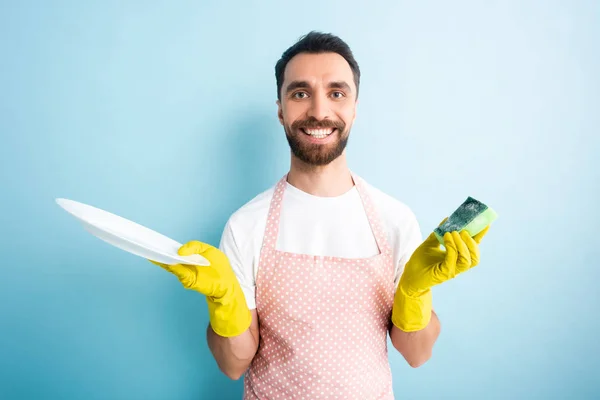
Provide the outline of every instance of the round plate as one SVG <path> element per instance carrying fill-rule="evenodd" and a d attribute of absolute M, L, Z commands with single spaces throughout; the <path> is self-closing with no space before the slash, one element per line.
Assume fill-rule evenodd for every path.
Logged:
<path fill-rule="evenodd" d="M 205 266 L 210 265 L 209 261 L 200 255 L 196 254 L 185 256 L 178 255 L 178 251 L 182 244 L 170 238 L 148 228 L 114 214 L 86 204 L 63 198 L 59 198 L 55 201 L 64 209 L 80 221 L 88 232 L 108 243 L 118 248 L 146 259 L 169 265 L 178 264 Z"/>

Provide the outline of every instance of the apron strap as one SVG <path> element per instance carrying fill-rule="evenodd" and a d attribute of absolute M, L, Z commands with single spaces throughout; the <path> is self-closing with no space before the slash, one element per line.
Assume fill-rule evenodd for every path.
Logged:
<path fill-rule="evenodd" d="M 283 196 L 285 190 L 288 174 L 285 174 L 275 187 L 268 214 L 267 219 L 266 229 L 264 234 L 262 248 L 269 250 L 275 250 L 279 234 L 280 218 L 281 207 Z"/>
<path fill-rule="evenodd" d="M 391 256 L 391 248 L 382 227 L 380 216 L 377 209 L 373 203 L 362 178 L 352 172 L 351 171 L 352 178 L 354 181 L 365 211 L 374 236 L 380 252 L 388 256 Z"/>

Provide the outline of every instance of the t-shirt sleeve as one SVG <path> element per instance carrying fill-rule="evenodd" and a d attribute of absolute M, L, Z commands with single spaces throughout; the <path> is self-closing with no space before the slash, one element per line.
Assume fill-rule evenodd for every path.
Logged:
<path fill-rule="evenodd" d="M 244 294 L 247 305 L 251 310 L 256 308 L 255 291 L 255 283 L 252 265 L 252 260 L 244 257 L 238 245 L 231 222 L 229 219 L 224 229 L 221 239 L 219 249 L 228 257 L 231 266 L 238 280 Z"/>
<path fill-rule="evenodd" d="M 401 235 L 401 254 L 397 265 L 395 279 L 395 288 L 397 286 L 406 264 L 415 250 L 423 241 L 422 233 L 418 221 L 416 217 L 411 213 L 403 227 Z"/>

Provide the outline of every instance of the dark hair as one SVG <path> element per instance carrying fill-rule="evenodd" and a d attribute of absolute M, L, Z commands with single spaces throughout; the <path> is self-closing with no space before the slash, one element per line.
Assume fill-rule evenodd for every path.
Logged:
<path fill-rule="evenodd" d="M 286 50 L 276 64 L 275 71 L 277 86 L 277 98 L 280 99 L 282 84 L 283 84 L 285 68 L 290 60 L 295 56 L 301 53 L 310 53 L 315 54 L 329 52 L 333 52 L 338 54 L 344 58 L 349 64 L 354 76 L 354 80 L 357 90 L 356 96 L 358 97 L 358 91 L 360 80 L 360 70 L 358 65 L 349 46 L 343 40 L 336 36 L 331 34 L 312 31 L 302 37 L 292 46 Z"/>

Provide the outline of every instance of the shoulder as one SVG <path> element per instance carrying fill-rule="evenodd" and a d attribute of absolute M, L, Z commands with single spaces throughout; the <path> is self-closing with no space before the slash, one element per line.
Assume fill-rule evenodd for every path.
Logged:
<path fill-rule="evenodd" d="M 411 225 L 418 222 L 416 216 L 411 207 L 401 200 L 385 192 L 379 188 L 362 179 L 363 185 L 366 189 L 382 219 L 385 221 L 394 221 L 394 223 L 401 226 L 404 225 Z"/>
<path fill-rule="evenodd" d="M 362 180 L 365 188 L 371 198 L 382 225 L 382 229 L 386 232 L 389 242 L 393 249 L 394 259 L 399 266 L 403 263 L 410 254 L 422 241 L 422 232 L 417 218 L 411 207 L 404 202 L 374 186 L 366 181 Z"/>
<path fill-rule="evenodd" d="M 260 193 L 233 212 L 228 219 L 226 227 L 235 236 L 242 235 L 239 237 L 247 236 L 265 227 L 272 196 L 273 197 L 275 186 L 271 187 Z"/>

